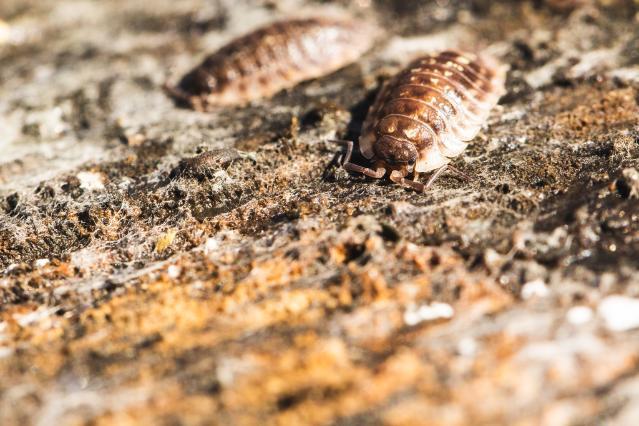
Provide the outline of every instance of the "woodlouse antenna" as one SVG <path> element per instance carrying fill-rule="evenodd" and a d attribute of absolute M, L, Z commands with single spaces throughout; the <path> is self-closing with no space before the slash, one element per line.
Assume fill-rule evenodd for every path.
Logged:
<path fill-rule="evenodd" d="M 358 165 L 350 162 L 353 150 L 354 145 L 353 141 L 347 140 L 329 140 L 329 142 L 342 144 L 346 146 L 347 151 L 341 162 L 341 165 L 345 170 L 357 173 L 360 173 L 373 178 L 379 179 L 383 177 L 386 173 L 386 169 L 382 168 L 379 168 L 375 170 Z"/>

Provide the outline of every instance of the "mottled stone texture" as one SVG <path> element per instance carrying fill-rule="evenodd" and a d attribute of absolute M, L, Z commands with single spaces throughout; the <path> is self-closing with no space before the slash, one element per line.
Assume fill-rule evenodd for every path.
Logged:
<path fill-rule="evenodd" d="M 287 424 L 490 425 L 636 424 L 639 408 L 639 3 L 632 1 L 410 1 L 117 0 L 1 0 L 0 9 L 0 425 L 116 424 Z M 509 65 L 507 93 L 455 166 L 474 177 L 469 183 L 445 176 L 426 194 L 413 193 L 386 181 L 350 176 L 336 165 L 338 146 L 324 142 L 329 138 L 357 138 L 366 112 L 382 82 L 417 55 L 445 48 L 483 49 Z M 195 66 L 206 54 L 253 27 L 293 14 L 317 13 L 325 8 L 344 8 L 359 19 L 376 19 L 388 33 L 359 63 L 249 106 L 202 113 L 176 107 L 160 87 Z"/>

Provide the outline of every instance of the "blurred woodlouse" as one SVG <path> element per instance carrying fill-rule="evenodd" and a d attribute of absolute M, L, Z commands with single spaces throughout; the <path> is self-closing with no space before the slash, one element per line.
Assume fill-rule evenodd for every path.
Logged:
<path fill-rule="evenodd" d="M 201 180 L 212 177 L 216 172 L 229 166 L 234 161 L 241 158 L 241 154 L 236 149 L 230 148 L 222 148 L 203 152 L 193 157 L 182 159 L 176 167 L 170 173 L 170 178 L 185 177 L 192 177 Z"/>
<path fill-rule="evenodd" d="M 348 171 L 360 173 L 373 178 L 383 178 L 389 171 L 392 182 L 423 192 L 429 188 L 440 174 L 447 169 L 463 174 L 448 165 L 450 159 L 461 154 L 469 141 L 476 136 L 490 111 L 505 92 L 504 85 L 506 68 L 489 57 L 481 58 L 471 54 L 454 51 L 446 51 L 417 59 L 391 79 L 382 87 L 363 124 L 362 133 L 359 139 L 359 149 L 363 156 L 372 162 L 373 168 L 364 167 L 350 162 L 353 149 L 353 141 L 333 141 L 347 145 L 347 151 L 341 166 Z M 435 171 L 426 184 L 417 181 L 419 173 Z M 412 179 L 406 178 L 412 174 Z"/>
<path fill-rule="evenodd" d="M 267 98 L 284 89 L 292 87 L 300 82 L 326 75 L 355 61 L 372 46 L 376 33 L 369 24 L 348 19 L 325 17 L 293 19 L 273 23 L 234 40 L 206 58 L 202 63 L 186 74 L 176 86 L 164 85 L 167 92 L 179 101 L 199 111 L 209 111 L 218 106 L 237 105 L 261 98 Z"/>

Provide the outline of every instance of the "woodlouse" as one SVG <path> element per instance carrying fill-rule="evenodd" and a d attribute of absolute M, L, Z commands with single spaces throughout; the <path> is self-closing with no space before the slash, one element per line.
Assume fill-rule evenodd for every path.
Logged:
<path fill-rule="evenodd" d="M 371 169 L 350 162 L 353 146 L 353 141 L 334 141 L 348 145 L 342 164 L 346 170 L 360 173 L 375 178 L 381 178 L 390 172 L 390 179 L 394 182 L 421 192 L 430 187 L 437 177 L 448 168 L 463 175 L 448 165 L 450 159 L 462 153 L 468 142 L 475 137 L 494 106 L 504 93 L 505 67 L 488 58 L 481 59 L 475 55 L 453 51 L 445 51 L 435 55 L 425 56 L 414 61 L 406 68 L 388 81 L 381 89 L 364 122 L 359 142 L 359 148 L 363 156 L 374 164 Z M 435 171 L 426 184 L 416 181 L 419 173 Z M 412 179 L 405 178 L 412 173 Z"/>
<path fill-rule="evenodd" d="M 201 64 L 185 75 L 175 87 L 165 86 L 168 92 L 177 99 L 200 111 L 209 111 L 217 106 L 242 104 L 256 99 L 269 97 L 283 89 L 290 88 L 302 81 L 326 75 L 356 60 L 372 46 L 375 33 L 370 25 L 352 20 L 326 17 L 292 19 L 273 23 L 234 40 L 206 58 Z"/>
<path fill-rule="evenodd" d="M 233 148 L 223 148 L 204 152 L 192 157 L 181 160 L 177 166 L 170 173 L 170 178 L 175 178 L 183 176 L 188 177 L 193 177 L 199 179 L 211 178 L 217 171 L 228 167 L 234 161 L 241 158 L 240 152 Z"/>

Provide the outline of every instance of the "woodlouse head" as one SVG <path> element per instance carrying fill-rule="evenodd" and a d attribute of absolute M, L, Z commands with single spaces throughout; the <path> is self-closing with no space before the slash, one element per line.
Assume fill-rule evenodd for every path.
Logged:
<path fill-rule="evenodd" d="M 397 166 L 414 165 L 418 157 L 418 152 L 415 146 L 409 141 L 397 139 L 387 135 L 383 135 L 377 139 L 373 148 L 375 154 L 378 159 L 382 160 L 392 166 Z"/>
<path fill-rule="evenodd" d="M 194 95 L 198 95 L 204 93 L 209 93 L 217 87 L 218 82 L 214 77 L 204 71 L 200 68 L 197 68 L 184 76 L 178 85 L 179 89 L 184 92 Z"/>

